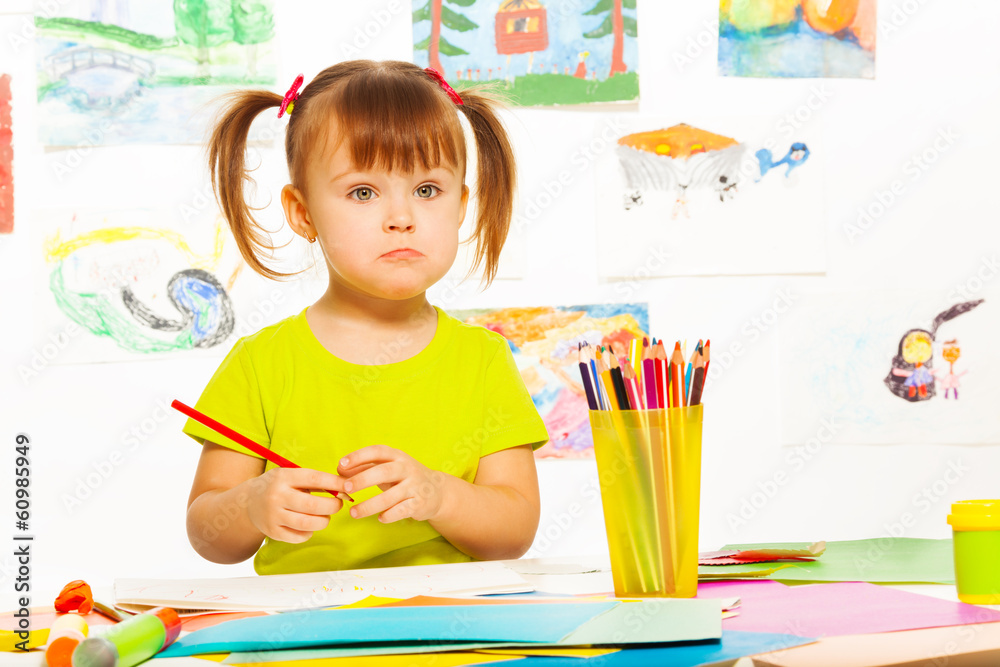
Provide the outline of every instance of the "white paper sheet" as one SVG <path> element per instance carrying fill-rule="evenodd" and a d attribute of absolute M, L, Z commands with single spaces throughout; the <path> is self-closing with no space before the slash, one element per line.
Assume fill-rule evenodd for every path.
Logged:
<path fill-rule="evenodd" d="M 352 603 L 371 595 L 400 598 L 428 595 L 466 596 L 488 594 L 529 592 L 534 589 L 525 579 L 499 562 L 489 561 L 420 566 L 366 569 L 236 578 L 179 580 L 157 579 L 119 579 L 115 581 L 115 605 L 127 609 L 156 606 L 168 606 L 183 609 L 255 611 L 271 611 L 335 606 Z"/>
<path fill-rule="evenodd" d="M 780 336 L 779 353 L 783 444 L 793 445 L 838 443 L 859 444 L 1000 444 L 1000 422 L 994 417 L 1000 401 L 1000 386 L 995 381 L 1000 369 L 1000 358 L 996 353 L 996 333 L 1000 320 L 1000 295 L 995 290 L 964 293 L 911 290 L 903 291 L 872 291 L 802 296 L 779 321 Z M 922 366 L 927 373 L 913 377 L 914 365 L 897 360 L 903 338 L 915 330 L 933 334 L 930 367 Z M 935 318 L 959 304 L 981 300 L 981 304 L 935 326 Z M 958 356 L 952 367 L 943 354 L 948 347 L 958 347 Z M 905 397 L 892 392 L 885 380 L 893 373 L 891 381 Z M 918 376 L 930 380 L 924 386 L 922 396 Z M 957 381 L 957 386 L 946 393 L 947 386 Z"/>

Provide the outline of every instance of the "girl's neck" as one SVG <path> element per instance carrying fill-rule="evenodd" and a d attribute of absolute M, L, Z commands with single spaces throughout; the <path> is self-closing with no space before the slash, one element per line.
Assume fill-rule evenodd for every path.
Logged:
<path fill-rule="evenodd" d="M 404 328 L 412 327 L 419 321 L 430 318 L 436 321 L 437 315 L 436 311 L 427 300 L 425 292 L 408 299 L 398 300 L 375 299 L 358 293 L 332 281 L 326 292 L 311 308 L 319 315 L 336 317 L 342 324 L 352 324 L 365 327 Z"/>

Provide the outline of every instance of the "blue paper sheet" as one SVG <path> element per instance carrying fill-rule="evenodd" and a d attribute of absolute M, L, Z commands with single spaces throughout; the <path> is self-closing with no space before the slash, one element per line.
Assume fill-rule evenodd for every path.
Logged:
<path fill-rule="evenodd" d="M 585 667 L 688 667 L 696 667 L 725 660 L 774 651 L 811 643 L 816 640 L 791 635 L 734 631 L 723 631 L 721 641 L 702 642 L 668 645 L 654 648 L 626 648 L 610 654 L 585 659 Z M 584 667 L 580 658 L 542 657 L 528 657 L 504 663 L 504 667 Z"/>
<path fill-rule="evenodd" d="M 250 651 L 377 642 L 453 641 L 538 642 L 557 642 L 582 624 L 622 603 L 615 601 L 604 602 L 535 604 L 483 605 L 315 610 L 239 619 L 202 629 L 180 638 L 157 657 L 173 657 L 222 652 Z"/>

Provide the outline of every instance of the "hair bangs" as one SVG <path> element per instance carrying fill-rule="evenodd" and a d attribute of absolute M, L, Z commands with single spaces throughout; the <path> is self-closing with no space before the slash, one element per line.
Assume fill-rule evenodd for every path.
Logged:
<path fill-rule="evenodd" d="M 337 101 L 333 106 L 338 122 L 337 144 L 346 140 L 355 169 L 411 173 L 419 166 L 427 170 L 445 165 L 457 168 L 464 179 L 466 159 L 464 133 L 453 103 L 443 95 L 432 80 L 397 71 L 375 70 L 348 79 L 340 88 Z"/>

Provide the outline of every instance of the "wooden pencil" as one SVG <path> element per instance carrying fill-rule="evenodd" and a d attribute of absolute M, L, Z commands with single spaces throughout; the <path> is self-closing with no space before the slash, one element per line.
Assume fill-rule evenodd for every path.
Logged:
<path fill-rule="evenodd" d="M 631 409 L 638 410 L 643 409 L 640 398 L 641 394 L 638 391 L 637 381 L 632 364 L 626 364 L 622 369 L 623 380 L 625 384 L 627 397 L 628 397 Z"/>
<path fill-rule="evenodd" d="M 699 355 L 696 361 L 694 373 L 694 377 L 692 383 L 692 389 L 689 404 L 692 406 L 700 404 L 704 386 L 705 377 L 705 369 L 706 365 L 704 356 Z"/>
<path fill-rule="evenodd" d="M 628 410 L 632 409 L 629 402 L 620 365 L 618 359 L 613 353 L 609 353 L 609 359 L 608 363 L 615 392 L 620 410 Z"/>
<path fill-rule="evenodd" d="M 647 348 L 646 356 L 643 360 L 643 377 L 647 409 L 657 409 L 659 406 L 657 394 L 655 364 L 654 359 L 650 357 L 650 352 Z"/>
<path fill-rule="evenodd" d="M 589 410 L 598 410 L 598 405 L 594 392 L 594 388 L 590 376 L 589 366 L 582 348 L 582 343 L 578 347 L 578 364 L 587 398 Z"/>
<path fill-rule="evenodd" d="M 674 368 L 672 380 L 673 396 L 673 407 L 683 407 L 684 403 L 683 367 L 684 363 L 680 342 L 677 342 L 671 357 L 671 362 Z"/>
<path fill-rule="evenodd" d="M 607 409 L 610 410 L 620 409 L 617 399 L 617 394 L 614 388 L 610 370 L 604 360 L 608 356 L 606 352 L 602 358 L 601 354 L 597 356 L 596 363 L 605 393 L 607 397 Z"/>

